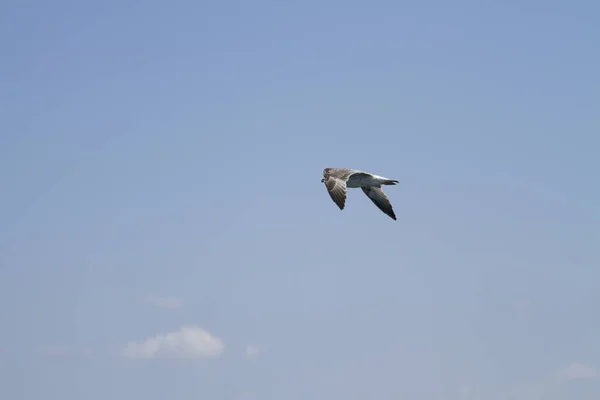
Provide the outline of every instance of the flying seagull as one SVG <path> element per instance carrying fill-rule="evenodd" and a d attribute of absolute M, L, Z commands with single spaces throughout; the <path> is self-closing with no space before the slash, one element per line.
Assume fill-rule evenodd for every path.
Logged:
<path fill-rule="evenodd" d="M 396 185 L 398 181 L 358 170 L 343 168 L 325 168 L 323 171 L 324 178 L 320 181 L 326 184 L 325 185 L 332 199 L 339 208 L 343 211 L 345 204 L 347 188 L 360 188 L 378 208 L 391 218 L 397 220 L 390 202 L 382 190 L 381 185 Z"/>

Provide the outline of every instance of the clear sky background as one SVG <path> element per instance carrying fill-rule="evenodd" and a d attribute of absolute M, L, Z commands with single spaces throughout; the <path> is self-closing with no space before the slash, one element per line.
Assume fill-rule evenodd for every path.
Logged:
<path fill-rule="evenodd" d="M 7 1 L 0 4 L 0 398 L 13 400 L 200 399 L 247 400 L 414 399 L 435 400 L 597 400 L 600 396 L 600 18 L 600 5 L 592 1 L 233 1 Z M 320 181 L 324 167 L 358 168 L 401 181 L 385 189 L 399 218 L 396 222 L 379 211 L 359 189 L 350 189 L 345 211 L 338 210 Z"/>

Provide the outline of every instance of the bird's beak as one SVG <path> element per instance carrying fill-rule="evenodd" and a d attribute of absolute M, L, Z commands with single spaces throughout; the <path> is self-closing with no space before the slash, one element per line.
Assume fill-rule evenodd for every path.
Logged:
<path fill-rule="evenodd" d="M 324 182 L 324 178 L 322 178 L 321 180 L 322 184 Z"/>

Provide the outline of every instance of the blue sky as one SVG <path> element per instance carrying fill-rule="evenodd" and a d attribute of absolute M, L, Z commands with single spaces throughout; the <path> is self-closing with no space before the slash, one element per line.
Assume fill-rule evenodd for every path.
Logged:
<path fill-rule="evenodd" d="M 592 1 L 402 2 L 383 1 L 225 2 L 57 2 L 4 2 L 0 7 L 0 290 L 0 398 L 29 400 L 186 399 L 264 400 L 281 399 L 566 400 L 591 400 L 600 397 L 600 326 L 597 315 L 600 250 L 600 141 L 599 6 Z M 375 208 L 361 190 L 350 190 L 344 212 L 335 206 L 320 181 L 324 167 L 359 168 L 400 181 L 385 189 L 399 219 L 395 222 Z"/>

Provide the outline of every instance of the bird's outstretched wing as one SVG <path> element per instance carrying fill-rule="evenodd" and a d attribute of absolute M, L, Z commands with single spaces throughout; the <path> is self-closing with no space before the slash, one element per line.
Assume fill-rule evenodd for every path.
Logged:
<path fill-rule="evenodd" d="M 332 168 L 326 168 L 323 173 L 324 178 L 324 182 L 330 196 L 336 205 L 342 210 L 344 210 L 347 191 L 346 182 L 348 178 L 353 172 L 353 170 Z"/>
<path fill-rule="evenodd" d="M 326 168 L 323 170 L 324 182 L 329 194 L 337 206 L 342 210 L 344 209 L 347 191 L 346 183 L 349 177 L 357 173 L 362 173 L 361 171 L 345 168 Z"/>
<path fill-rule="evenodd" d="M 390 202 L 384 193 L 381 187 L 370 186 L 372 187 L 362 187 L 363 192 L 367 195 L 376 206 L 387 215 L 396 221 L 396 217 Z"/>

